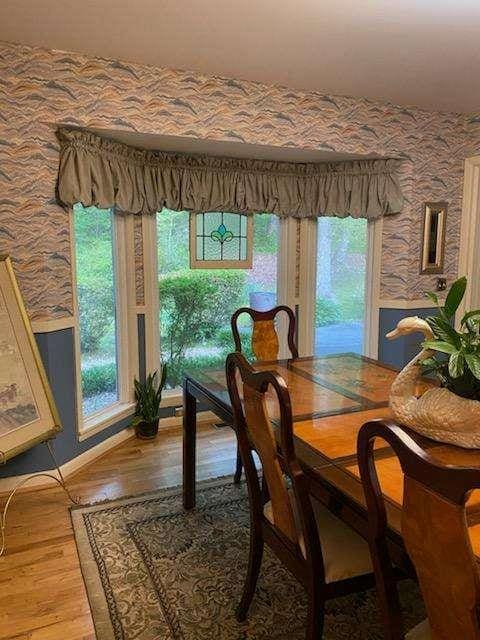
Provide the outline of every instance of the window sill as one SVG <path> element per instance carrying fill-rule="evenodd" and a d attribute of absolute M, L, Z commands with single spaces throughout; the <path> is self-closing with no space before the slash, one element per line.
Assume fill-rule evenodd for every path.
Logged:
<path fill-rule="evenodd" d="M 93 414 L 83 421 L 79 429 L 78 437 L 79 443 L 87 439 L 118 422 L 134 415 L 135 407 L 135 403 L 121 403 L 119 402 L 99 412 Z"/>

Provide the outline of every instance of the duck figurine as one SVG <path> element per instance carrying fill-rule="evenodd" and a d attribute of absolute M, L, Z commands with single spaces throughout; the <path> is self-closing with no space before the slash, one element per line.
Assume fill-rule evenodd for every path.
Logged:
<path fill-rule="evenodd" d="M 456 445 L 467 448 L 480 448 L 480 401 L 463 398 L 444 388 L 432 387 L 419 396 L 417 391 L 421 385 L 422 379 L 421 362 L 433 356 L 434 351 L 424 349 L 411 360 L 398 375 L 392 385 L 390 395 L 390 407 L 395 418 L 398 422 L 431 439 Z M 418 332 L 423 333 L 426 340 L 434 339 L 431 328 L 425 320 L 415 316 L 402 319 L 394 330 L 385 335 L 389 340 Z"/>

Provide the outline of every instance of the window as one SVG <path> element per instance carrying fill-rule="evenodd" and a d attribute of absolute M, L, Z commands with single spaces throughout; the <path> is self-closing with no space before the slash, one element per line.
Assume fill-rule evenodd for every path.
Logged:
<path fill-rule="evenodd" d="M 237 213 L 208 212 L 190 214 L 190 267 L 195 268 L 219 268 L 223 266 L 229 268 L 245 268 L 250 269 L 252 265 L 252 243 L 253 217 Z"/>
<path fill-rule="evenodd" d="M 162 358 L 168 368 L 168 386 L 175 389 L 181 382 L 183 371 L 199 369 L 209 366 L 222 366 L 226 356 L 233 348 L 230 324 L 230 316 L 239 306 L 251 306 L 261 310 L 275 306 L 277 298 L 277 264 L 279 249 L 279 221 L 277 216 L 266 214 L 255 214 L 253 224 L 253 257 L 252 268 L 206 269 L 190 269 L 189 242 L 189 213 L 184 211 L 178 212 L 165 209 L 157 214 L 158 283 L 160 318 L 160 343 Z M 238 225 L 238 217 L 234 214 L 224 214 L 224 222 L 230 216 L 235 216 Z M 216 222 L 221 223 L 221 213 L 216 213 Z M 243 330 L 248 331 L 249 327 L 245 325 Z"/>
<path fill-rule="evenodd" d="M 366 219 L 340 218 L 327 217 L 318 219 L 317 226 L 316 294 L 315 311 L 315 337 L 314 354 L 319 355 L 347 352 L 364 353 L 366 279 L 367 273 L 368 225 Z"/>
<path fill-rule="evenodd" d="M 131 373 L 128 361 L 128 349 L 124 339 L 128 332 L 129 317 L 126 312 L 128 292 L 124 243 L 119 238 L 125 222 L 122 217 L 119 223 L 111 210 L 102 210 L 95 207 L 86 208 L 77 203 L 73 209 L 73 220 L 75 244 L 76 299 L 78 320 L 77 351 L 77 388 L 81 430 L 98 423 L 107 410 L 118 409 L 131 398 L 128 391 L 132 383 L 128 378 Z"/>

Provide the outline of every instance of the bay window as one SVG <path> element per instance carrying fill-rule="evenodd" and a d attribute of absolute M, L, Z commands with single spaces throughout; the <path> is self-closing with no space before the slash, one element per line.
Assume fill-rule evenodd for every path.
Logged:
<path fill-rule="evenodd" d="M 134 275 L 132 260 L 133 252 L 128 250 L 132 233 L 126 217 L 114 214 L 113 210 L 105 210 L 75 204 L 73 208 L 74 265 L 76 289 L 76 312 L 77 408 L 80 435 L 105 426 L 132 410 L 133 393 L 132 395 L 133 376 L 136 371 L 134 349 L 135 324 L 131 282 Z"/>

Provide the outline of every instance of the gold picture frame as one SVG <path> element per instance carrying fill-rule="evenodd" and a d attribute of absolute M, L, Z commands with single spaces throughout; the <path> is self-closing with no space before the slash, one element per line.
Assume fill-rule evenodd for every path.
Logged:
<path fill-rule="evenodd" d="M 447 210 L 448 206 L 446 202 L 428 202 L 424 204 L 422 250 L 420 272 L 422 274 L 437 274 L 444 272 L 445 248 L 445 237 Z"/>
<path fill-rule="evenodd" d="M 210 212 L 190 212 L 190 219 L 189 231 L 190 241 L 190 267 L 193 269 L 251 269 L 253 262 L 253 215 L 232 213 Z M 244 257 L 236 259 L 228 258 L 221 258 L 214 260 L 208 260 L 201 256 L 201 251 L 199 251 L 199 240 L 202 238 L 209 240 L 215 235 L 219 247 L 228 246 L 228 236 L 233 239 L 241 236 L 245 243 L 245 248 Z M 236 235 L 224 226 L 224 233 L 220 226 L 208 235 L 199 225 L 205 225 L 205 216 L 221 216 L 221 222 L 223 226 L 223 219 L 225 215 L 228 216 L 239 216 L 239 223 L 240 229 Z"/>
<path fill-rule="evenodd" d="M 17 282 L 9 256 L 0 254 L 0 464 L 37 444 L 53 437 L 62 429 L 59 416 L 31 326 Z"/>

